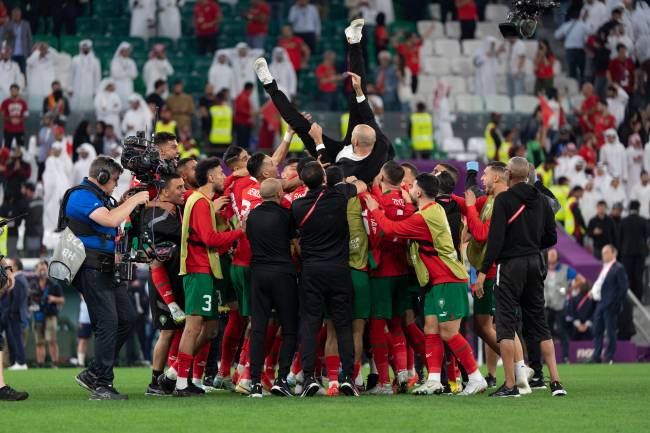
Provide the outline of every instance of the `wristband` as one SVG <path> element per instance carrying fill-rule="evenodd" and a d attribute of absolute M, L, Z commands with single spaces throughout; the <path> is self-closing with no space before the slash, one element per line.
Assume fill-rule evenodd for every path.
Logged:
<path fill-rule="evenodd" d="M 362 103 L 366 99 L 365 95 L 361 95 L 363 96 L 357 96 L 356 99 L 357 103 Z"/>
<path fill-rule="evenodd" d="M 293 138 L 293 134 L 286 132 L 283 139 L 286 142 L 291 142 L 292 138 Z"/>
<path fill-rule="evenodd" d="M 325 145 L 323 144 L 317 144 L 316 146 L 316 150 L 319 151 L 323 150 L 325 149 Z"/>

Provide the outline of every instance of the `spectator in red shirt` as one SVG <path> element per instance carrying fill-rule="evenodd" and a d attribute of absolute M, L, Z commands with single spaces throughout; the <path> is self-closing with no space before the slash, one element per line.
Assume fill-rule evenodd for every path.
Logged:
<path fill-rule="evenodd" d="M 556 59 L 547 40 L 544 39 L 539 41 L 538 46 L 538 50 L 534 59 L 536 81 L 535 84 L 535 94 L 539 94 L 540 91 L 546 92 L 546 90 L 554 87 L 554 64 Z"/>
<path fill-rule="evenodd" d="M 342 76 L 337 74 L 335 60 L 336 62 L 336 55 L 334 51 L 329 50 L 324 53 L 323 62 L 317 67 L 315 72 L 318 82 L 318 90 L 319 88 L 318 100 L 322 102 L 326 109 L 331 111 L 335 111 L 337 106 L 338 93 L 337 90 L 337 83 L 342 80 Z"/>
<path fill-rule="evenodd" d="M 16 84 L 10 85 L 10 97 L 6 99 L 2 102 L 1 109 L 4 126 L 4 146 L 10 147 L 14 138 L 18 146 L 24 146 L 25 122 L 25 118 L 29 114 L 27 102 L 20 97 L 20 87 Z"/>
<path fill-rule="evenodd" d="M 461 40 L 468 39 L 474 39 L 474 38 L 478 16 L 476 4 L 473 0 L 455 0 L 456 9 L 461 31 Z"/>
<path fill-rule="evenodd" d="M 238 95 L 234 102 L 234 130 L 237 145 L 245 149 L 248 149 L 252 130 L 254 123 L 254 114 L 251 98 L 254 88 L 254 84 L 250 82 L 247 82 L 244 87 L 243 91 Z"/>
<path fill-rule="evenodd" d="M 606 99 L 600 99 L 597 105 L 596 111 L 593 114 L 590 123 L 597 140 L 597 151 L 604 143 L 604 132 L 609 129 L 616 129 L 616 119 L 610 112 L 609 114 L 608 105 Z"/>
<path fill-rule="evenodd" d="M 410 71 L 412 75 L 411 87 L 413 94 L 417 93 L 418 83 L 418 78 L 420 70 L 420 58 L 419 51 L 422 44 L 422 41 L 416 33 L 405 33 L 401 30 L 397 35 L 398 37 L 393 44 L 398 54 L 402 57 L 404 64 Z M 433 31 L 436 25 L 432 25 L 428 31 L 423 36 L 424 39 L 428 38 Z M 400 37 L 402 37 L 402 43 L 399 42 Z"/>
<path fill-rule="evenodd" d="M 268 23 L 271 11 L 270 7 L 265 0 L 252 0 L 250 9 L 246 12 L 246 17 L 248 21 L 246 29 L 247 43 L 253 49 L 264 49 L 266 38 L 268 34 Z"/>
<path fill-rule="evenodd" d="M 197 0 L 194 10 L 193 19 L 193 24 L 196 30 L 197 42 L 199 54 L 211 53 L 215 51 L 217 43 L 219 24 L 223 19 L 221 10 L 217 2 L 213 0 Z"/>
<path fill-rule="evenodd" d="M 301 38 L 293 34 L 292 26 L 286 25 L 282 27 L 282 36 L 277 40 L 277 45 L 286 49 L 293 66 L 298 75 L 299 71 L 305 67 L 309 59 L 311 52 L 309 48 Z"/>
<path fill-rule="evenodd" d="M 634 62 L 627 54 L 627 47 L 623 44 L 617 44 L 617 57 L 610 60 L 607 73 L 607 78 L 610 83 L 617 83 L 631 96 L 635 86 L 635 69 Z"/>
<path fill-rule="evenodd" d="M 583 143 L 579 150 L 578 154 L 585 160 L 588 169 L 594 170 L 597 162 L 596 139 L 593 133 L 585 134 Z"/>
<path fill-rule="evenodd" d="M 389 49 L 390 36 L 385 23 L 386 18 L 384 12 L 379 12 L 376 17 L 375 36 L 375 52 L 378 53 L 385 50 Z"/>

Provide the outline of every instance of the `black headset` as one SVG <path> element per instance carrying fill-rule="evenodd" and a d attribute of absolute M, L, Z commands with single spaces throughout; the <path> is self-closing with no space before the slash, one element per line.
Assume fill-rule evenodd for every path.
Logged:
<path fill-rule="evenodd" d="M 100 185 L 105 185 L 110 181 L 111 177 L 111 174 L 108 169 L 102 168 L 99 172 L 96 179 Z"/>

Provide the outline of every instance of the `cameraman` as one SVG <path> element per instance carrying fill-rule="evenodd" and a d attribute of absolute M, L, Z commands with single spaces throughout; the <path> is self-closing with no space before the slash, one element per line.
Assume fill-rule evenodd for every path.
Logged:
<path fill-rule="evenodd" d="M 40 260 L 36 266 L 35 271 L 37 279 L 32 285 L 30 295 L 30 309 L 32 312 L 33 321 L 32 326 L 36 343 L 36 361 L 38 367 L 43 367 L 46 357 L 46 342 L 48 347 L 52 367 L 56 367 L 59 359 L 59 348 L 57 342 L 58 314 L 65 301 L 61 287 L 55 281 L 48 279 L 48 262 L 45 260 Z"/>
<path fill-rule="evenodd" d="M 100 156 L 90 166 L 89 177 L 84 179 L 80 187 L 76 187 L 62 203 L 64 222 L 81 241 L 85 247 L 86 257 L 72 284 L 82 293 L 87 304 L 93 330 L 96 336 L 94 363 L 76 377 L 78 384 L 91 392 L 90 400 L 123 400 L 129 397 L 118 393 L 113 386 L 113 368 L 116 355 L 127 338 L 135 315 L 134 308 L 128 297 L 126 285 L 118 283 L 114 277 L 115 251 L 115 238 L 117 234 L 117 228 L 133 211 L 138 205 L 149 203 L 149 192 L 140 192 L 132 196 L 116 207 L 111 195 L 123 170 L 120 165 L 108 157 Z"/>

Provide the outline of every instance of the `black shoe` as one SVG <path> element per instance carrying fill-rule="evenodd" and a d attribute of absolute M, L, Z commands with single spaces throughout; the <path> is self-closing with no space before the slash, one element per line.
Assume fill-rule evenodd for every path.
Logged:
<path fill-rule="evenodd" d="M 359 392 L 353 380 L 349 377 L 345 377 L 339 386 L 339 391 L 343 394 L 347 396 L 352 396 L 357 397 L 359 396 Z"/>
<path fill-rule="evenodd" d="M 214 388 L 214 381 L 215 377 L 213 376 L 205 376 L 202 382 L 205 388 L 206 387 Z"/>
<path fill-rule="evenodd" d="M 303 390 L 300 396 L 301 397 L 311 397 L 315 395 L 318 391 L 320 388 L 318 381 L 312 377 L 308 378 L 306 378 L 303 384 Z"/>
<path fill-rule="evenodd" d="M 27 399 L 29 395 L 27 392 L 23 392 L 17 391 L 9 386 L 10 385 L 6 385 L 0 389 L 0 401 L 21 401 Z"/>
<path fill-rule="evenodd" d="M 187 390 L 191 393 L 195 395 L 205 395 L 206 393 L 204 389 L 195 385 L 194 383 L 190 382 L 188 382 Z"/>
<path fill-rule="evenodd" d="M 378 374 L 369 373 L 366 379 L 366 390 L 368 390 L 372 389 L 377 386 L 379 377 Z"/>
<path fill-rule="evenodd" d="M 512 397 L 516 398 L 520 397 L 519 391 L 516 385 L 511 388 L 507 388 L 505 384 L 505 382 L 498 390 L 494 392 L 489 395 L 491 397 L 499 397 L 503 398 Z"/>
<path fill-rule="evenodd" d="M 168 396 L 172 394 L 163 390 L 161 386 L 156 383 L 157 384 L 149 384 L 145 393 L 145 396 Z"/>
<path fill-rule="evenodd" d="M 552 396 L 566 396 L 567 394 L 566 390 L 565 390 L 560 382 L 556 381 L 550 383 L 550 385 Z"/>
<path fill-rule="evenodd" d="M 439 394 L 446 395 L 453 395 L 453 393 L 452 391 L 449 383 L 447 383 L 443 385 L 443 387 L 442 392 Z"/>
<path fill-rule="evenodd" d="M 106 386 L 100 385 L 95 388 L 90 396 L 90 400 L 128 400 L 128 396 L 125 394 L 120 394 L 116 389 L 111 386 Z"/>
<path fill-rule="evenodd" d="M 75 380 L 79 386 L 90 392 L 92 392 L 95 388 L 95 384 L 96 376 L 87 369 L 85 369 L 76 376 L 75 375 Z"/>
<path fill-rule="evenodd" d="M 293 395 L 289 386 L 285 378 L 277 378 L 274 382 L 273 386 L 271 389 L 271 394 L 282 397 L 292 397 Z"/>
<path fill-rule="evenodd" d="M 175 388 L 172 393 L 172 396 L 177 397 L 193 397 L 197 395 L 198 394 L 193 393 L 189 390 L 189 386 L 183 389 L 177 389 Z"/>
<path fill-rule="evenodd" d="M 529 381 L 529 385 L 531 389 L 536 390 L 542 389 L 546 389 L 546 387 L 543 376 L 533 376 Z"/>
<path fill-rule="evenodd" d="M 488 388 L 496 388 L 497 384 L 496 379 L 497 378 L 489 374 L 485 377 L 485 379 L 488 385 Z"/>
<path fill-rule="evenodd" d="M 175 389 L 176 385 L 176 381 L 168 378 L 164 373 L 159 376 L 157 380 L 158 384 L 163 391 L 169 394 L 171 394 Z"/>
<path fill-rule="evenodd" d="M 263 388 L 261 384 L 262 383 L 257 382 L 251 386 L 251 389 L 249 394 L 248 397 L 253 398 L 262 398 L 263 396 Z"/>

